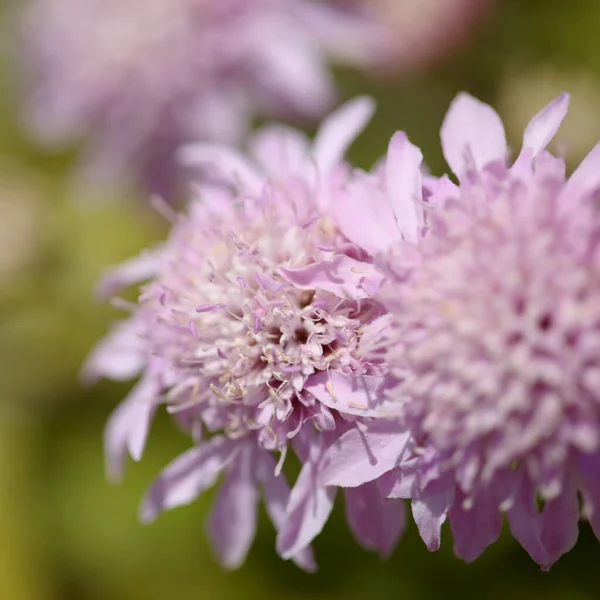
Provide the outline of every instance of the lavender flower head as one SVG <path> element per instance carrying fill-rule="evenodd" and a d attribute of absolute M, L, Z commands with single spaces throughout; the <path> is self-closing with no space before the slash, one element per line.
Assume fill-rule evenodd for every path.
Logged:
<path fill-rule="evenodd" d="M 119 176 L 138 177 L 155 191 L 164 191 L 173 176 L 172 152 L 181 142 L 210 139 L 226 142 L 239 141 L 254 113 L 289 115 L 311 118 L 319 117 L 333 100 L 335 88 L 326 63 L 329 58 L 362 66 L 378 58 L 382 26 L 361 12 L 342 10 L 314 0 L 179 0 L 175 3 L 168 0 L 31 0 L 24 14 L 24 69 L 30 93 L 25 122 L 35 136 L 53 146 L 88 136 L 86 164 L 91 175 L 98 179 Z"/>
<path fill-rule="evenodd" d="M 373 106 L 366 98 L 353 101 L 325 121 L 312 147 L 300 133 L 281 126 L 268 127 L 255 135 L 251 145 L 257 167 L 230 148 L 210 145 L 191 146 L 182 153 L 185 161 L 202 168 L 206 175 L 186 216 L 176 217 L 170 238 L 163 245 L 116 269 L 103 284 L 109 294 L 121 286 L 148 279 L 130 316 L 95 350 L 86 367 L 86 376 L 125 379 L 141 373 L 140 382 L 112 416 L 106 430 L 106 448 L 110 475 L 119 476 L 127 453 L 139 460 L 156 407 L 162 402 L 194 439 L 196 445 L 168 466 L 153 485 L 141 507 L 142 520 L 153 520 L 161 510 L 191 502 L 223 474 L 224 478 L 208 526 L 217 554 L 225 565 L 236 568 L 242 562 L 255 534 L 258 497 L 261 493 L 278 534 L 277 551 L 308 569 L 315 567 L 309 545 L 323 527 L 332 508 L 336 487 L 321 485 L 324 450 L 342 436 L 369 440 L 355 448 L 355 460 L 346 477 L 354 477 L 355 487 L 346 493 L 346 511 L 351 528 L 363 545 L 389 554 L 404 526 L 403 503 L 383 498 L 374 482 L 360 487 L 362 473 L 402 453 L 409 436 L 397 436 L 393 420 L 377 419 L 390 414 L 380 397 L 388 381 L 382 361 L 364 359 L 363 331 L 385 311 L 376 297 L 383 279 L 373 265 L 372 254 L 401 238 L 392 207 L 383 191 L 385 182 L 381 168 L 373 174 L 351 170 L 343 161 L 344 150 L 368 119 Z M 291 493 L 280 469 L 290 449 L 303 465 Z M 365 210 L 364 198 L 372 198 Z"/>
<path fill-rule="evenodd" d="M 499 536 L 505 511 L 514 536 L 543 568 L 547 568 L 576 543 L 580 511 L 600 538 L 600 267 L 600 217 L 596 198 L 600 185 L 600 145 L 596 146 L 567 180 L 564 162 L 544 150 L 567 112 L 568 95 L 561 95 L 533 118 L 525 131 L 521 153 L 510 167 L 503 126 L 494 109 L 463 93 L 452 104 L 441 131 L 444 154 L 460 183 L 457 187 L 446 178 L 438 182 L 435 192 L 426 197 L 426 226 L 414 230 L 415 242 L 396 246 L 383 263 L 389 277 L 383 293 L 392 317 L 382 341 L 398 384 L 390 394 L 399 403 L 415 440 L 415 450 L 379 482 L 391 497 L 413 497 L 413 515 L 430 550 L 439 547 L 441 523 L 449 517 L 456 554 L 470 562 Z"/>

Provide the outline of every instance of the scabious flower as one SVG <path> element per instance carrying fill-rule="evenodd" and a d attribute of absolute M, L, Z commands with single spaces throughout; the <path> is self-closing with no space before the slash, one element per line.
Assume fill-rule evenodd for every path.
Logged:
<path fill-rule="evenodd" d="M 566 179 L 564 162 L 545 150 L 567 112 L 568 95 L 562 94 L 531 120 L 524 133 L 523 147 L 514 164 L 510 165 L 503 126 L 494 109 L 463 93 L 452 104 L 441 131 L 443 154 L 459 181 L 458 187 L 446 179 L 431 195 L 414 195 L 419 209 L 428 206 L 424 227 L 413 229 L 414 242 L 397 245 L 382 262 L 388 278 L 383 290 L 389 322 L 377 347 L 387 355 L 396 383 L 388 394 L 397 400 L 414 440 L 409 451 L 378 483 L 392 497 L 413 497 L 412 511 L 422 536 L 431 550 L 439 546 L 441 525 L 448 517 L 453 534 L 456 554 L 470 562 L 499 536 L 504 512 L 514 536 L 543 568 L 547 568 L 576 543 L 580 513 L 587 518 L 600 538 L 600 372 L 597 359 L 600 348 L 600 218 L 596 196 L 600 188 L 600 145 L 596 146 L 570 177 Z"/>
<path fill-rule="evenodd" d="M 230 148 L 212 145 L 189 146 L 182 154 L 184 161 L 202 169 L 204 175 L 187 215 L 175 218 L 172 234 L 163 245 L 116 269 L 103 283 L 105 293 L 114 293 L 119 287 L 147 279 L 129 319 L 120 323 L 95 351 L 84 369 L 88 378 L 103 376 L 124 380 L 141 373 L 140 381 L 112 416 L 105 431 L 109 473 L 119 477 L 127 453 L 139 460 L 155 410 L 161 403 L 193 437 L 195 445 L 166 468 L 149 491 L 141 507 L 142 520 L 151 521 L 162 510 L 190 502 L 224 476 L 209 522 L 209 534 L 223 564 L 234 568 L 243 561 L 254 536 L 258 498 L 261 494 L 278 533 L 278 553 L 308 569 L 314 566 L 309 544 L 324 526 L 332 508 L 336 487 L 320 485 L 323 451 L 344 434 L 359 432 L 367 442 L 357 450 L 349 475 L 359 478 L 388 455 L 395 459 L 406 445 L 409 435 L 399 436 L 381 393 L 388 381 L 384 363 L 363 358 L 370 342 L 363 330 L 385 312 L 376 297 L 382 280 L 371 257 L 402 237 L 385 190 L 385 165 L 370 173 L 352 170 L 342 159 L 346 148 L 367 120 L 373 107 L 368 99 L 357 99 L 326 119 L 311 147 L 301 133 L 279 125 L 260 130 L 250 142 L 255 165 Z M 348 490 L 345 506 L 349 523 L 357 539 L 367 547 L 389 554 L 404 526 L 403 503 L 383 497 L 374 482 Z M 291 449 L 303 465 L 291 492 L 281 471 L 286 455 Z"/>
<path fill-rule="evenodd" d="M 24 70 L 30 94 L 25 122 L 36 137 L 54 146 L 88 136 L 86 164 L 94 177 L 138 176 L 155 191 L 164 191 L 173 177 L 172 153 L 182 142 L 201 140 L 238 142 L 254 114 L 294 116 L 313 119 L 320 116 L 331 104 L 336 89 L 327 66 L 328 59 L 366 66 L 381 55 L 382 24 L 370 19 L 366 12 L 350 11 L 312 0 L 179 0 L 175 2 L 168 0 L 31 0 L 24 14 Z"/>

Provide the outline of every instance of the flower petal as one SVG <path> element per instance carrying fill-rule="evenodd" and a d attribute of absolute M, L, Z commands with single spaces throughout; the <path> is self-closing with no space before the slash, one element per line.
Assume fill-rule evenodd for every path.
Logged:
<path fill-rule="evenodd" d="M 543 109 L 531 119 L 525 130 L 523 140 L 523 149 L 527 148 L 531 150 L 534 158 L 545 148 L 555 135 L 567 114 L 569 105 L 570 97 L 568 93 L 563 92 Z"/>
<path fill-rule="evenodd" d="M 441 130 L 441 138 L 444 156 L 452 171 L 460 178 L 464 174 L 466 163 L 465 158 L 469 148 L 477 167 L 481 169 L 487 164 L 493 161 L 506 159 L 507 147 L 505 132 L 501 119 L 494 109 L 490 106 L 465 93 L 460 93 L 452 102 L 444 120 Z"/>
<path fill-rule="evenodd" d="M 82 380 L 86 383 L 94 383 L 103 376 L 118 381 L 123 381 L 131 379 L 139 375 L 146 363 L 146 352 L 143 341 L 139 334 L 138 323 L 133 319 L 116 323 L 109 334 L 94 348 L 84 364 L 81 373 Z"/>
<path fill-rule="evenodd" d="M 264 99 L 267 103 L 270 98 L 275 99 L 271 112 L 281 108 L 281 99 L 289 106 L 293 106 L 299 114 L 314 118 L 320 116 L 332 105 L 334 98 L 334 86 L 330 72 L 324 65 L 320 49 L 315 47 L 311 39 L 296 27 L 291 26 L 283 20 L 270 19 L 266 23 L 266 27 L 255 26 L 254 34 L 262 40 L 253 49 L 255 64 L 260 65 L 256 72 L 258 88 L 266 95 Z"/>
<path fill-rule="evenodd" d="M 600 540 L 600 453 L 593 455 L 584 455 L 580 456 L 579 473 L 581 480 L 581 487 L 584 500 L 584 509 L 585 515 L 589 520 L 597 538 Z"/>
<path fill-rule="evenodd" d="M 363 357 L 369 357 L 378 352 L 381 348 L 385 338 L 385 333 L 392 322 L 392 318 L 391 314 L 387 313 L 365 325 L 359 343 L 359 355 Z"/>
<path fill-rule="evenodd" d="M 564 159 L 556 157 L 547 151 L 543 150 L 538 154 L 535 164 L 535 170 L 536 174 L 542 174 L 546 176 L 560 181 L 564 181 L 566 177 L 566 164 Z"/>
<path fill-rule="evenodd" d="M 223 436 L 215 436 L 205 443 L 189 450 L 182 454 L 165 468 L 149 489 L 140 507 L 140 519 L 144 522 L 152 522 L 161 511 L 191 503 L 204 491 L 213 485 L 221 472 L 234 457 L 239 447 L 235 442 Z"/>
<path fill-rule="evenodd" d="M 427 203 L 436 206 L 445 206 L 449 201 L 458 200 L 460 193 L 460 188 L 450 180 L 447 175 L 444 175 L 440 178 L 436 178 L 429 176 L 425 177 L 423 181 L 423 187 L 428 192 Z"/>
<path fill-rule="evenodd" d="M 117 266 L 109 269 L 101 278 L 95 289 L 95 294 L 101 298 L 109 298 L 124 288 L 140 283 L 150 278 L 156 273 L 159 263 L 159 257 L 154 253 L 149 251 L 124 262 Z"/>
<path fill-rule="evenodd" d="M 419 483 L 419 468 L 421 464 L 421 456 L 413 456 L 402 461 L 401 465 L 387 472 L 377 479 L 378 486 L 383 495 L 389 498 L 400 498 L 407 499 L 415 497 Z"/>
<path fill-rule="evenodd" d="M 366 548 L 378 551 L 383 558 L 391 554 L 399 539 L 405 527 L 406 521 L 406 512 L 403 500 L 388 499 L 382 496 L 375 482 L 370 482 L 355 488 L 344 489 L 345 497 L 346 519 L 357 541 Z"/>
<path fill-rule="evenodd" d="M 355 487 L 377 478 L 381 475 L 397 466 L 402 459 L 411 435 L 393 420 L 377 420 L 358 426 L 354 426 L 337 438 L 325 451 L 323 458 L 323 466 L 320 473 L 320 482 L 325 485 L 334 485 L 344 487 Z"/>
<path fill-rule="evenodd" d="M 547 552 L 542 541 L 542 520 L 535 501 L 535 487 L 527 476 L 521 475 L 522 480 L 512 506 L 506 513 L 512 535 L 525 549 L 536 562 L 541 565 L 547 564 L 548 560 Z"/>
<path fill-rule="evenodd" d="M 407 135 L 403 132 L 396 132 L 391 139 L 388 149 L 386 167 L 386 185 L 398 227 L 404 238 L 412 243 L 417 241 L 422 217 L 420 213 L 421 209 L 418 203 L 422 202 L 422 179 L 420 169 L 423 157 L 421 151 L 415 146 L 409 142 Z"/>
<path fill-rule="evenodd" d="M 579 205 L 584 202 L 600 189 L 600 143 L 598 143 L 588 154 L 568 179 L 561 192 L 558 201 L 562 209 L 567 212 L 577 209 Z"/>
<path fill-rule="evenodd" d="M 298 16 L 302 21 L 307 23 L 316 42 L 330 54 L 336 63 L 349 64 L 355 66 L 370 67 L 389 57 L 391 38 L 390 31 L 382 27 L 383 24 L 377 15 L 364 10 L 365 6 L 360 5 L 349 10 L 347 5 L 328 2 L 310 2 L 301 6 L 301 12 Z"/>
<path fill-rule="evenodd" d="M 146 375 L 133 389 L 128 396 L 115 410 L 111 415 L 104 430 L 104 446 L 106 461 L 107 476 L 110 480 L 117 481 L 121 479 L 127 454 L 128 452 L 136 462 L 141 459 L 150 428 L 156 409 L 156 400 L 160 391 L 156 378 Z"/>
<path fill-rule="evenodd" d="M 497 502 L 490 493 L 482 493 L 477 496 L 472 507 L 468 509 L 463 508 L 464 495 L 458 490 L 457 496 L 449 512 L 449 519 L 454 541 L 454 551 L 457 556 L 468 562 L 472 562 L 491 544 L 497 540 L 501 533 L 503 518 Z"/>
<path fill-rule="evenodd" d="M 439 492 L 426 494 L 412 500 L 411 506 L 413 517 L 417 526 L 420 535 L 429 551 L 435 551 L 439 549 L 441 541 L 441 528 L 447 517 L 447 513 L 453 501 L 453 489 L 449 488 Z"/>
<path fill-rule="evenodd" d="M 317 480 L 317 463 L 310 460 L 305 463 L 291 492 L 284 522 L 277 536 L 277 551 L 283 558 L 288 559 L 294 556 L 307 547 L 322 530 L 332 510 L 336 491 L 334 487 L 327 487 L 319 484 Z"/>
<path fill-rule="evenodd" d="M 343 234 L 351 241 L 359 246 L 372 255 L 385 250 L 394 242 L 400 239 L 400 235 L 388 195 L 379 190 L 378 183 L 373 181 L 367 175 L 363 177 L 356 175 L 354 181 L 334 195 L 330 209 L 333 213 L 337 224 Z"/>
<path fill-rule="evenodd" d="M 333 260 L 316 262 L 301 268 L 281 268 L 279 271 L 283 278 L 300 289 L 322 290 L 327 291 L 341 298 L 352 299 L 360 299 L 369 297 L 374 289 L 381 285 L 384 277 L 377 271 L 373 265 L 338 254 Z M 369 291 L 364 290 L 367 286 Z"/>
<path fill-rule="evenodd" d="M 226 568 L 235 569 L 241 566 L 255 537 L 257 526 L 257 514 L 259 494 L 253 475 L 254 448 L 249 445 L 238 453 L 230 466 L 226 479 L 220 487 L 209 518 L 208 529 L 213 547 L 220 561 Z"/>
<path fill-rule="evenodd" d="M 358 135 L 364 128 L 371 118 L 376 105 L 371 97 L 358 97 L 348 102 L 324 120 L 314 140 L 313 155 L 322 177 L 327 176 L 335 166 L 342 161 L 347 149 Z"/>
<path fill-rule="evenodd" d="M 304 384 L 303 389 L 313 394 L 319 401 L 327 406 L 340 412 L 365 417 L 390 416 L 392 410 L 388 404 L 382 404 L 382 396 L 381 392 L 387 382 L 386 378 L 376 376 L 360 375 L 335 371 L 321 371 L 310 376 Z"/>
<path fill-rule="evenodd" d="M 270 453 L 264 452 L 261 458 L 264 468 L 261 470 L 264 474 L 262 479 L 265 505 L 267 513 L 277 532 L 283 527 L 286 519 L 286 510 L 289 500 L 290 490 L 284 475 L 274 476 L 275 461 Z M 307 546 L 290 558 L 298 565 L 308 572 L 315 572 L 317 567 L 311 546 Z"/>
<path fill-rule="evenodd" d="M 227 146 L 210 143 L 196 143 L 183 146 L 179 151 L 178 155 L 181 163 L 187 166 L 196 166 L 206 170 L 215 171 L 214 175 L 221 177 L 228 184 L 238 185 L 247 193 L 259 193 L 266 180 L 247 160 L 243 155 Z"/>
<path fill-rule="evenodd" d="M 542 514 L 542 540 L 547 553 L 547 560 L 542 566 L 547 569 L 560 558 L 560 556 L 569 551 L 574 547 L 578 537 L 579 503 L 577 492 L 572 476 L 567 475 L 559 496 L 546 502 Z"/>
<path fill-rule="evenodd" d="M 293 128 L 278 124 L 274 124 L 263 127 L 254 134 L 250 142 L 250 150 L 265 173 L 274 176 L 281 176 L 300 175 L 310 167 L 310 146 L 308 138 L 301 132 Z"/>

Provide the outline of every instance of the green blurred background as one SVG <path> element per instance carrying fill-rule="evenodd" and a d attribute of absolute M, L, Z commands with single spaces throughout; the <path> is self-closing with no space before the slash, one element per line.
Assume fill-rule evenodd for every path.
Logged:
<path fill-rule="evenodd" d="M 204 515 L 211 498 L 165 514 L 151 527 L 137 523 L 137 502 L 156 473 L 189 443 L 164 417 L 157 421 L 143 462 L 130 465 L 124 484 L 112 487 L 105 481 L 101 442 L 104 421 L 130 386 L 104 382 L 89 390 L 78 382 L 78 370 L 87 353 L 118 313 L 92 300 L 92 286 L 104 268 L 127 257 L 166 233 L 161 219 L 143 207 L 143 199 L 122 190 L 85 190 L 74 180 L 75 150 L 53 155 L 40 151 L 22 135 L 19 125 L 19 97 L 11 20 L 3 17 L 1 41 L 0 124 L 0 600 L 149 600 L 169 598 L 228 599 L 240 598 L 417 599 L 438 598 L 580 600 L 600 598 L 600 584 L 594 566 L 600 563 L 600 546 L 585 523 L 576 548 L 545 574 L 507 534 L 471 566 L 453 557 L 450 532 L 445 530 L 442 551 L 429 555 L 411 525 L 393 556 L 386 563 L 357 547 L 346 530 L 341 505 L 315 545 L 320 571 L 308 576 L 274 555 L 274 533 L 265 519 L 246 565 L 239 572 L 224 572 L 213 559 L 204 536 Z M 337 73 L 344 95 L 371 93 L 380 107 L 371 126 L 352 149 L 351 158 L 366 168 L 383 153 L 393 130 L 404 129 L 423 148 L 433 173 L 444 170 L 437 133 L 449 101 L 463 88 L 493 104 L 503 116 L 512 145 L 518 148 L 521 132 L 528 119 L 563 88 L 572 92 L 571 113 L 554 148 L 568 152 L 570 162 L 579 160 L 600 137 L 600 2 L 596 0 L 500 0 L 491 17 L 477 29 L 470 44 L 428 71 L 387 79 L 366 79 L 349 72 Z"/>

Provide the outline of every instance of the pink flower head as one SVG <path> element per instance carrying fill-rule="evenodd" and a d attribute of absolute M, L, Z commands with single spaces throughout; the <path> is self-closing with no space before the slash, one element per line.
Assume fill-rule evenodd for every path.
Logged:
<path fill-rule="evenodd" d="M 505 511 L 513 534 L 540 565 L 547 568 L 576 543 L 581 493 L 584 513 L 600 538 L 600 322 L 600 217 L 596 200 L 600 185 L 600 144 L 567 180 L 564 163 L 544 150 L 566 114 L 569 97 L 563 93 L 532 119 L 525 131 L 522 150 L 512 166 L 506 162 L 508 153 L 502 121 L 492 108 L 463 93 L 452 104 L 441 131 L 444 154 L 460 185 L 438 184 L 430 200 L 425 235 L 415 243 L 395 247 L 385 267 L 389 277 L 383 293 L 392 316 L 383 338 L 397 383 L 390 395 L 399 403 L 416 442 L 415 452 L 380 482 L 392 497 L 415 497 L 412 510 L 422 536 L 432 550 L 439 546 L 441 524 L 448 516 L 453 533 L 456 554 L 473 561 L 499 535 Z"/>
<path fill-rule="evenodd" d="M 181 142 L 209 139 L 232 143 L 242 137 L 254 112 L 316 118 L 332 103 L 335 88 L 326 63 L 329 58 L 362 66 L 377 60 L 381 25 L 356 11 L 350 12 L 313 0 L 177 0 L 127 0 L 33 0 L 24 15 L 25 71 L 30 93 L 26 121 L 35 136 L 51 144 L 64 143 L 88 134 L 87 159 L 95 176 L 140 175 L 145 182 L 161 191 L 173 174 L 172 154 Z"/>
<path fill-rule="evenodd" d="M 193 436 L 197 444 L 165 469 L 150 490 L 141 508 L 142 519 L 149 522 L 162 510 L 191 502 L 222 474 L 225 478 L 210 518 L 209 531 L 222 563 L 232 568 L 242 563 L 254 535 L 258 497 L 262 494 L 278 533 L 278 553 L 310 569 L 313 565 L 309 544 L 324 526 L 334 503 L 335 485 L 322 485 L 323 451 L 341 436 L 364 438 L 351 470 L 355 488 L 345 497 L 350 526 L 362 544 L 389 553 L 405 524 L 402 503 L 385 499 L 373 483 L 359 487 L 362 472 L 384 462 L 388 471 L 406 444 L 407 436 L 390 435 L 390 423 L 375 418 L 390 414 L 381 396 L 388 379 L 380 360 L 366 360 L 359 349 L 365 328 L 385 312 L 376 297 L 382 280 L 372 261 L 373 242 L 363 244 L 363 226 L 375 229 L 378 219 L 384 231 L 395 212 L 386 202 L 381 175 L 352 171 L 343 161 L 344 151 L 371 115 L 372 103 L 364 98 L 353 101 L 325 120 L 312 147 L 299 132 L 276 125 L 258 132 L 250 144 L 256 165 L 226 146 L 196 145 L 183 150 L 183 161 L 202 169 L 206 175 L 187 214 L 177 219 L 169 239 L 162 246 L 115 270 L 103 284 L 107 291 L 148 278 L 129 320 L 121 323 L 93 354 L 84 371 L 89 377 L 106 376 L 123 379 L 143 373 L 129 398 L 116 410 L 107 427 L 106 444 L 110 474 L 118 476 L 127 452 L 139 460 L 154 412 L 161 402 Z M 292 450 L 304 465 L 291 493 L 280 470 L 287 452 Z M 378 241 L 382 250 L 395 239 L 392 231 Z M 366 194 L 374 199 L 368 207 L 359 206 Z"/>

